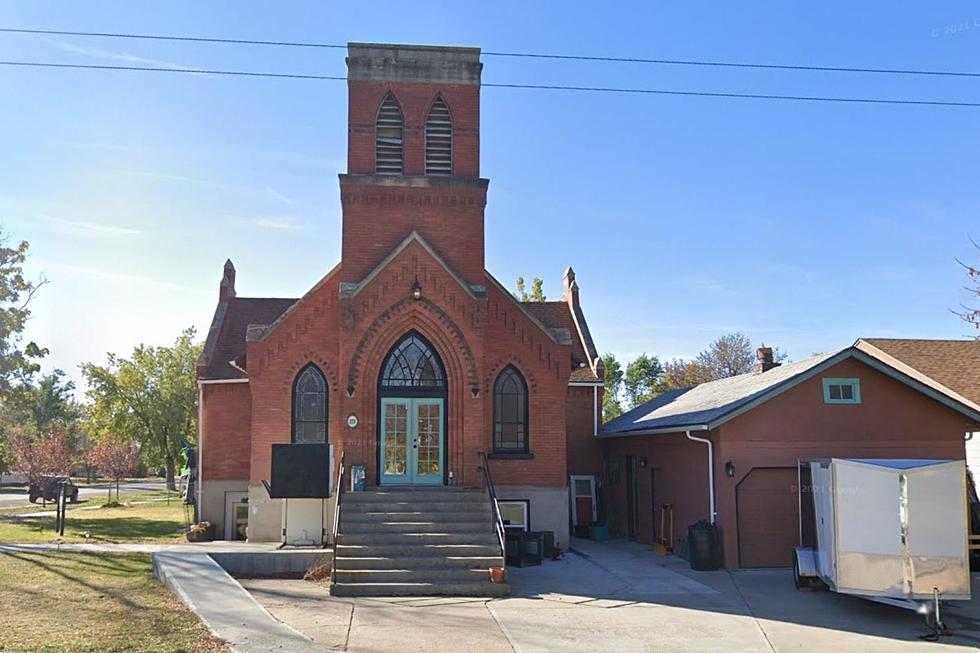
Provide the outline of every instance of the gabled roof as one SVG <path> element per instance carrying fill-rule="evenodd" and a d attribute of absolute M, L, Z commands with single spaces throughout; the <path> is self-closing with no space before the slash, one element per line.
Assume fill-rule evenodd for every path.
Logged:
<path fill-rule="evenodd" d="M 351 296 L 355 296 L 381 273 L 399 255 L 413 242 L 417 242 L 471 297 L 477 298 L 485 294 L 485 287 L 468 284 L 438 253 L 417 231 L 413 230 L 380 262 L 359 283 L 342 284 L 341 293 Z"/>
<path fill-rule="evenodd" d="M 980 405 L 980 341 L 972 340 L 945 340 L 864 338 L 857 341 L 854 346 L 871 355 L 884 359 L 897 366 L 905 365 L 974 404 Z"/>
<path fill-rule="evenodd" d="M 567 302 L 563 301 L 546 301 L 542 302 L 518 302 L 523 309 L 534 317 L 546 327 L 554 331 L 559 329 L 563 332 L 568 334 L 566 344 L 572 344 L 572 370 L 569 381 L 578 382 L 597 382 L 598 378 L 593 369 L 594 356 L 590 356 L 586 346 L 591 343 L 591 335 L 586 339 L 580 336 L 576 321 Z M 584 325 L 584 314 L 579 319 L 580 324 Z M 583 331 L 588 334 L 587 325 Z"/>
<path fill-rule="evenodd" d="M 199 371 L 199 380 L 240 379 L 248 378 L 246 374 L 240 369 L 244 360 L 246 344 L 246 332 L 249 325 L 270 325 L 298 300 L 290 298 L 250 298 L 232 297 L 226 302 L 219 303 L 200 361 L 204 369 Z"/>
<path fill-rule="evenodd" d="M 963 401 L 955 395 L 932 386 L 854 347 L 850 347 L 842 350 L 779 366 L 759 374 L 750 373 L 718 380 L 663 394 L 605 424 L 599 437 L 614 437 L 630 435 L 713 429 L 848 358 L 854 358 L 896 379 L 980 423 L 980 407 Z"/>

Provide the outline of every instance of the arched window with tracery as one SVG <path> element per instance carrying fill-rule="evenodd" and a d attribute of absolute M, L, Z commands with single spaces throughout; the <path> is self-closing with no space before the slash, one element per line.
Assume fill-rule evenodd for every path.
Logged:
<path fill-rule="evenodd" d="M 392 348 L 382 369 L 380 383 L 381 389 L 406 389 L 410 388 L 430 390 L 444 390 L 446 386 L 445 372 L 441 361 L 429 343 L 417 333 L 413 332 L 408 334 Z"/>
<path fill-rule="evenodd" d="M 312 363 L 302 369 L 295 379 L 293 386 L 292 443 L 327 443 L 327 418 L 328 414 L 327 381 L 321 370 Z"/>
<path fill-rule="evenodd" d="M 528 397 L 527 384 L 519 371 L 512 365 L 503 369 L 498 376 L 494 385 L 494 421 L 494 453 L 529 453 L 528 430 Z"/>

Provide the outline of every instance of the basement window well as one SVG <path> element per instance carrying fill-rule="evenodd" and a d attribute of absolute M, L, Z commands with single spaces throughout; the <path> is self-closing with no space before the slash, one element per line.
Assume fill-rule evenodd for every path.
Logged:
<path fill-rule="evenodd" d="M 860 404 L 861 400 L 859 379 L 853 378 L 823 378 L 823 386 L 824 402 L 830 404 Z"/>

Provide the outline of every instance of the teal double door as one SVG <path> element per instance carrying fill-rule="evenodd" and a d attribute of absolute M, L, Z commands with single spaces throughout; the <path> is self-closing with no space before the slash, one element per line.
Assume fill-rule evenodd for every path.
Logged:
<path fill-rule="evenodd" d="M 445 441 L 444 424 L 444 398 L 389 398 L 381 398 L 380 417 L 380 484 L 442 484 L 444 476 L 443 462 Z"/>

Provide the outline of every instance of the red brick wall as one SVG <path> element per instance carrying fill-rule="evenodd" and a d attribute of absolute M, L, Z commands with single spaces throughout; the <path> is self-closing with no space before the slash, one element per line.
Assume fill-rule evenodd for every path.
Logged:
<path fill-rule="evenodd" d="M 341 401 L 343 387 L 337 337 L 339 326 L 339 270 L 335 270 L 314 289 L 264 341 L 247 342 L 247 357 L 252 399 L 251 407 L 252 437 L 250 483 L 256 484 L 269 479 L 271 468 L 271 444 L 291 442 L 291 415 L 292 385 L 298 372 L 309 362 L 317 364 L 326 376 L 328 383 L 328 439 L 334 443 L 343 421 Z"/>
<path fill-rule="evenodd" d="M 445 178 L 432 187 L 383 186 L 341 183 L 341 198 L 343 210 L 342 254 L 344 262 L 343 280 L 357 283 L 368 274 L 406 237 L 415 229 L 429 243 L 446 263 L 469 283 L 478 284 L 484 282 L 484 212 L 486 201 L 486 190 L 468 185 L 453 184 Z"/>
<path fill-rule="evenodd" d="M 248 343 L 248 356 L 252 395 L 252 434 L 251 479 L 254 484 L 269 477 L 271 443 L 290 441 L 291 387 L 296 374 L 310 360 L 319 364 L 330 384 L 329 439 L 347 453 L 348 463 L 366 465 L 369 484 L 377 481 L 377 380 L 385 355 L 409 330 L 417 330 L 434 345 L 446 368 L 449 391 L 446 402 L 448 463 L 456 484 L 474 486 L 482 484 L 477 451 L 492 451 L 492 388 L 498 372 L 511 363 L 524 373 L 529 389 L 529 436 L 534 460 L 494 460 L 491 465 L 496 484 L 566 485 L 567 481 L 565 424 L 565 402 L 570 364 L 570 347 L 556 344 L 523 314 L 511 297 L 490 284 L 487 298 L 472 297 L 419 243 L 412 243 L 351 299 L 339 299 L 339 286 L 335 276 L 321 285 L 263 341 Z M 421 301 L 411 300 L 411 286 L 417 275 L 423 288 Z M 349 414 L 358 416 L 358 426 L 352 430 L 345 422 Z M 347 396 L 348 385 L 354 389 L 354 396 Z"/>
<path fill-rule="evenodd" d="M 415 82 L 407 83 L 349 80 L 348 172 L 352 174 L 375 174 L 375 122 L 378 110 L 387 92 L 391 91 L 397 99 L 404 116 L 404 174 L 409 175 L 424 175 L 424 123 L 432 104 L 440 92 L 449 108 L 453 123 L 453 175 L 465 177 L 479 177 L 479 153 L 480 87 L 475 85 L 453 85 Z"/>
<path fill-rule="evenodd" d="M 205 434 L 201 448 L 202 476 L 204 480 L 239 480 L 248 478 L 250 465 L 250 395 L 248 383 L 232 383 L 228 384 L 204 384 L 203 389 L 203 403 L 202 414 Z"/>
<path fill-rule="evenodd" d="M 571 347 L 557 344 L 525 316 L 511 296 L 500 291 L 496 285 L 488 284 L 488 299 L 485 354 L 485 373 L 482 393 L 485 401 L 485 413 L 483 445 L 486 451 L 492 451 L 493 386 L 500 371 L 512 363 L 524 376 L 528 386 L 529 447 L 534 460 L 491 460 L 494 484 L 567 485 L 565 402 L 568 378 L 571 368 Z"/>
<path fill-rule="evenodd" d="M 566 452 L 569 474 L 594 475 L 598 477 L 602 468 L 602 443 L 594 437 L 595 419 L 594 406 L 596 393 L 593 387 L 570 386 L 567 388 L 565 409 L 566 419 Z M 599 405 L 601 406 L 603 388 L 599 388 L 598 397 Z"/>

